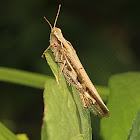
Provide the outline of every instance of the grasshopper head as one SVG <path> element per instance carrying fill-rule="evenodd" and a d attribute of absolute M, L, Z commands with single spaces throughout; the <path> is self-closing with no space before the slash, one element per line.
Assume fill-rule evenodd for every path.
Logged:
<path fill-rule="evenodd" d="M 54 27 L 53 27 L 51 31 L 51 34 L 53 34 L 57 36 L 61 36 L 62 34 L 62 32 L 60 28 Z"/>

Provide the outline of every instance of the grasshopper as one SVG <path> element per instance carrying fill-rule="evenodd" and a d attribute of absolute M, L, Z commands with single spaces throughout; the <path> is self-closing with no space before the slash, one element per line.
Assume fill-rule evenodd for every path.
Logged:
<path fill-rule="evenodd" d="M 56 17 L 53 28 L 52 26 L 45 16 L 44 18 L 47 22 L 49 25 L 51 29 L 50 38 L 50 44 L 46 50 L 44 52 L 42 56 L 42 58 L 51 46 L 54 54 L 55 60 L 58 64 L 60 68 L 60 76 L 62 72 L 63 73 L 65 77 L 67 82 L 75 86 L 77 90 L 84 108 L 88 108 L 95 116 L 104 117 L 109 117 L 109 111 L 95 88 L 87 74 L 78 57 L 71 43 L 64 38 L 62 33 L 61 29 L 56 27 L 56 24 L 60 10 L 61 5 L 59 5 L 58 11 Z"/>

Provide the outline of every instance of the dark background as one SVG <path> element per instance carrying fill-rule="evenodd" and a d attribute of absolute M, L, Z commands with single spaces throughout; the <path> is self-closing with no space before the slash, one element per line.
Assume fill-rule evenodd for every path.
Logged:
<path fill-rule="evenodd" d="M 107 86 L 110 77 L 115 74 L 131 71 L 140 71 L 140 9 L 139 0 L 119 0 L 115 1 L 109 0 L 104 1 L 76 0 L 65 1 L 51 0 L 7 0 L 1 1 L 0 8 L 0 62 L 0 66 L 19 69 L 48 75 L 53 75 L 48 65 L 45 60 L 41 58 L 42 52 L 49 46 L 49 40 L 50 28 L 42 16 L 46 16 L 53 25 L 59 4 L 62 4 L 61 10 L 57 24 L 62 30 L 64 37 L 72 43 L 81 61 L 94 84 Z M 11 130 L 15 133 L 27 133 L 30 139 L 39 140 L 43 114 L 43 105 L 42 96 L 43 90 L 41 90 L 13 84 L 0 82 L 0 121 L 6 125 Z"/>

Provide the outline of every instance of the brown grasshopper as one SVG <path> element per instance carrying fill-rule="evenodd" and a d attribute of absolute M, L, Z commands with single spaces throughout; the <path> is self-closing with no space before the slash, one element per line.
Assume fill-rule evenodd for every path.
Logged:
<path fill-rule="evenodd" d="M 68 83 L 69 83 L 75 86 L 78 92 L 82 103 L 85 108 L 89 108 L 89 109 L 95 116 L 104 117 L 109 117 L 109 111 L 92 83 L 87 74 L 78 57 L 75 50 L 74 49 L 70 42 L 67 41 L 63 36 L 60 28 L 55 27 L 56 25 L 56 24 L 60 10 L 61 5 L 59 5 L 59 7 L 53 27 L 52 26 L 45 16 L 44 18 L 48 23 L 51 29 L 50 38 L 50 43 L 49 47 L 45 50 L 42 56 L 43 57 L 44 55 L 51 46 L 54 54 L 55 60 L 58 64 L 61 70 L 60 73 L 61 76 L 62 71 L 64 75 Z"/>

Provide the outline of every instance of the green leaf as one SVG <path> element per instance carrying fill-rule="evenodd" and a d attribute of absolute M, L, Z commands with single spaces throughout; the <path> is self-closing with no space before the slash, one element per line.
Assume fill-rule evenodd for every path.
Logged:
<path fill-rule="evenodd" d="M 139 110 L 137 115 L 134 121 L 133 120 L 133 124 L 129 133 L 128 140 L 140 140 L 140 110 Z"/>
<path fill-rule="evenodd" d="M 32 87 L 37 88 L 44 89 L 45 83 L 47 80 L 52 79 L 52 77 L 41 74 L 34 73 L 30 72 L 22 71 L 24 70 L 19 70 L 8 68 L 0 67 L 0 81 L 9 82 L 23 85 Z"/>
<path fill-rule="evenodd" d="M 53 72 L 57 80 L 49 80 L 49 82 L 46 82 L 44 93 L 44 114 L 42 130 L 42 140 L 46 140 L 46 136 L 48 140 L 75 140 L 76 138 L 80 140 L 90 140 L 92 139 L 91 132 L 90 114 L 88 110 L 83 108 L 78 94 L 76 90 L 72 85 L 72 87 L 67 84 L 63 75 L 63 73 L 60 78 L 59 75 L 60 70 L 57 64 L 55 63 L 53 54 L 49 50 L 46 55 L 47 61 Z M 59 84 L 57 83 L 59 80 Z"/>
<path fill-rule="evenodd" d="M 103 118 L 101 121 L 101 133 L 102 137 L 106 140 L 123 140 L 127 139 L 128 134 L 133 121 L 139 108 L 140 108 L 140 73 L 136 72 L 128 72 L 130 73 L 119 74 L 112 77 L 109 82 L 110 93 L 110 97 L 107 105 L 110 111 L 110 117 L 106 119 L 107 118 Z"/>
<path fill-rule="evenodd" d="M 20 140 L 15 136 L 17 135 L 15 135 L 9 130 L 1 123 L 0 124 L 0 140 Z"/>
<path fill-rule="evenodd" d="M 26 134 L 18 134 L 16 135 L 19 140 L 29 140 L 29 139 Z"/>

